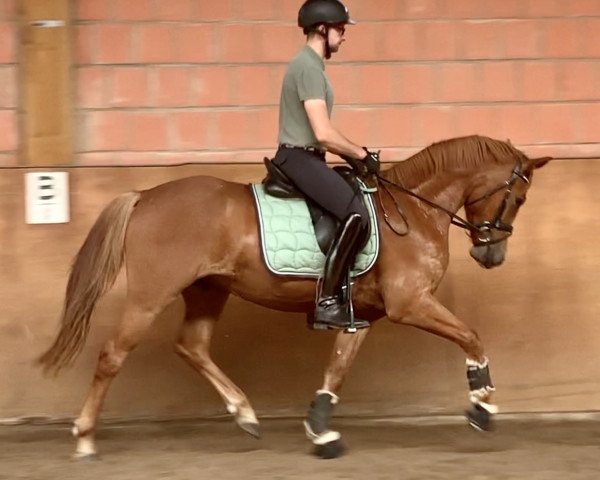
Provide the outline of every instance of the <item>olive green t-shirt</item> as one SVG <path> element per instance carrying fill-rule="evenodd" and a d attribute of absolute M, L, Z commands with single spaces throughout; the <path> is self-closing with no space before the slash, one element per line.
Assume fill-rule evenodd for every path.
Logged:
<path fill-rule="evenodd" d="M 311 146 L 324 150 L 318 143 L 305 110 L 303 102 L 310 99 L 325 99 L 330 118 L 333 105 L 333 90 L 324 70 L 324 62 L 314 50 L 307 45 L 299 53 L 289 64 L 283 80 L 280 102 L 278 143 L 304 147 Z"/>

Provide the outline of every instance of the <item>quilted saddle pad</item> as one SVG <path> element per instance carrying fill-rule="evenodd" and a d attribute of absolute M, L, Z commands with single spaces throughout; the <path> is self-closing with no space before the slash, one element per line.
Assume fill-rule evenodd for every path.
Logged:
<path fill-rule="evenodd" d="M 266 194 L 262 184 L 252 184 L 251 188 L 255 199 L 258 215 L 262 251 L 265 262 L 270 271 L 278 275 L 312 277 L 321 277 L 324 268 L 325 256 L 321 251 L 317 242 L 313 225 L 306 203 L 303 199 L 283 199 Z M 369 239 L 362 251 L 357 255 L 356 262 L 352 272 L 352 276 L 357 276 L 365 273 L 373 267 L 379 251 L 379 234 L 376 217 L 376 212 L 371 193 L 364 193 L 363 198 L 369 212 L 371 224 Z"/>

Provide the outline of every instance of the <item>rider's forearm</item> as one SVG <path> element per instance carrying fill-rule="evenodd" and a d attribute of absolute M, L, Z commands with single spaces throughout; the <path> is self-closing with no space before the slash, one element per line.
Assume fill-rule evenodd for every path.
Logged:
<path fill-rule="evenodd" d="M 322 146 L 326 148 L 330 152 L 339 155 L 344 155 L 352 158 L 363 159 L 366 155 L 365 150 L 360 146 L 352 142 L 345 137 L 334 127 L 331 126 L 317 135 L 317 139 Z"/>

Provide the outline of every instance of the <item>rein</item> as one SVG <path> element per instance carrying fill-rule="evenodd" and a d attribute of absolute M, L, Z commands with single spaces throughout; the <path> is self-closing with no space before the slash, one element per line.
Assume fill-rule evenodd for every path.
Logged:
<path fill-rule="evenodd" d="M 529 179 L 522 172 L 522 160 L 517 159 L 515 166 L 507 180 L 483 195 L 463 205 L 469 206 L 491 197 L 498 192 L 505 188 L 505 195 L 492 221 L 484 221 L 480 223 L 472 223 L 446 208 L 411 191 L 401 185 L 388 180 L 377 174 L 376 181 L 391 198 L 406 227 L 405 231 L 401 232 L 390 223 L 389 215 L 384 206 L 380 194 L 379 203 L 383 211 L 386 224 L 398 235 L 403 236 L 409 234 L 409 226 L 407 218 L 398 202 L 386 185 L 394 187 L 403 193 L 419 200 L 429 206 L 445 213 L 449 216 L 452 224 L 469 232 L 478 234 L 479 242 L 475 245 L 489 245 L 501 242 L 510 236 L 513 230 L 513 226 L 501 221 L 506 209 L 508 198 L 516 181 L 520 179 L 529 184 Z M 503 231 L 506 235 L 494 240 L 488 234 L 494 230 Z"/>

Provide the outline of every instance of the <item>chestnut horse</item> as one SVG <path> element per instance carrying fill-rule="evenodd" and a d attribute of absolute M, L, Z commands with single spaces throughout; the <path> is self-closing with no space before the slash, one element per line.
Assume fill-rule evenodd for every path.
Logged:
<path fill-rule="evenodd" d="M 96 450 L 94 438 L 98 416 L 110 385 L 126 359 L 160 312 L 181 293 L 187 310 L 175 351 L 214 386 L 239 426 L 252 435 L 259 437 L 259 423 L 247 397 L 210 358 L 209 349 L 212 332 L 230 294 L 275 310 L 310 313 L 314 309 L 315 279 L 280 277 L 268 271 L 262 258 L 255 205 L 249 186 L 206 176 L 195 176 L 172 181 L 144 191 L 124 193 L 113 200 L 101 213 L 74 260 L 68 281 L 61 328 L 52 346 L 38 359 L 46 371 L 56 372 L 72 362 L 85 343 L 95 303 L 113 284 L 124 262 L 127 274 L 127 294 L 121 321 L 114 337 L 108 341 L 101 352 L 88 396 L 72 430 L 77 439 L 76 457 L 94 456 Z M 451 340 L 465 351 L 472 408 L 468 414 L 471 425 L 486 430 L 495 407 L 492 401 L 493 388 L 484 349 L 478 335 L 438 302 L 433 295 L 447 268 L 449 259 L 448 235 L 451 222 L 469 230 L 472 241 L 471 256 L 486 269 L 503 263 L 513 221 L 531 183 L 533 171 L 546 163 L 550 158 L 531 159 L 508 143 L 478 135 L 441 141 L 382 172 L 375 181 L 380 188 L 376 194 L 380 236 L 380 254 L 372 269 L 355 280 L 353 299 L 357 317 L 373 322 L 384 316 L 394 323 L 411 325 Z M 353 334 L 338 332 L 321 389 L 317 391 L 305 422 L 306 432 L 323 458 L 341 454 L 340 434 L 328 429 L 331 412 L 345 377 L 368 331 L 368 327 Z M 464 205 L 467 218 L 463 219 L 455 214 Z"/>

